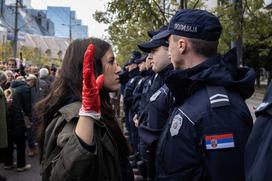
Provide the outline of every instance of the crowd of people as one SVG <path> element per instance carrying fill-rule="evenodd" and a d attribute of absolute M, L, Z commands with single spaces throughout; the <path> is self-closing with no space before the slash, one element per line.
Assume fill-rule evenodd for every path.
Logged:
<path fill-rule="evenodd" d="M 0 61 L 0 83 L 1 111 L 1 133 L 1 140 L 3 144 L 0 146 L 1 150 L 0 153 L 1 161 L 4 162 L 4 169 L 8 170 L 16 168 L 17 172 L 22 172 L 31 169 L 31 164 L 26 163 L 26 155 L 32 157 L 38 154 L 38 141 L 36 131 L 38 121 L 33 110 L 36 103 L 48 95 L 52 81 L 53 82 L 56 71 L 56 67 L 45 66 L 39 69 L 37 66 L 31 65 L 23 65 L 22 61 L 10 57 L 7 61 Z M 15 162 L 14 158 L 14 148 L 16 151 L 17 158 Z"/>
<path fill-rule="evenodd" d="M 111 45 L 106 41 L 96 38 L 72 41 L 67 50 L 62 65 L 58 70 L 58 74 L 47 67 L 39 69 L 20 65 L 16 68 L 16 61 L 9 59 L 5 67 L 6 71 L 0 71 L 0 81 L 1 85 L 0 96 L 1 129 L 0 134 L 6 133 L 7 137 L 6 141 L 2 140 L 5 156 L 5 169 L 15 168 L 12 155 L 15 144 L 17 152 L 17 171 L 25 171 L 32 167 L 25 162 L 26 139 L 28 144 L 28 156 L 36 155 L 36 146 L 39 145 L 41 160 L 41 173 L 43 181 L 94 180 L 126 181 L 139 180 L 174 181 L 260 181 L 271 180 L 269 169 L 272 163 L 270 123 L 272 112 L 272 87 L 270 86 L 262 104 L 257 109 L 257 119 L 254 126 L 250 112 L 245 102 L 254 92 L 256 75 L 252 68 L 237 66 L 236 50 L 232 49 L 224 55 L 219 55 L 217 49 L 222 28 L 218 18 L 207 11 L 185 9 L 177 12 L 171 19 L 170 23 L 155 31 L 148 31 L 150 40 L 137 45 L 142 52 L 132 50 L 130 60 L 121 68 L 115 59 Z M 33 128 L 39 127 L 39 142 Z M 124 113 L 123 120 L 121 112 L 120 107 Z"/>

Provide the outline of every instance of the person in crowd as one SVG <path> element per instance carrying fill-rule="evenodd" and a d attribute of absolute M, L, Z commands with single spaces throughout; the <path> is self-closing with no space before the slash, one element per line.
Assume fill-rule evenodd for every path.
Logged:
<path fill-rule="evenodd" d="M 50 76 L 53 83 L 54 80 L 57 75 L 58 68 L 54 65 L 56 64 L 52 64 L 50 70 Z"/>
<path fill-rule="evenodd" d="M 105 180 L 118 181 L 129 181 L 134 179 L 133 174 L 128 161 L 129 148 L 127 143 L 115 118 L 110 99 L 109 92 L 113 92 L 118 91 L 120 87 L 118 74 L 121 69 L 117 64 L 110 44 L 100 39 L 93 38 L 82 40 L 75 40 L 69 46 L 65 54 L 62 66 L 59 72 L 59 76 L 55 80 L 48 96 L 37 104 L 38 115 L 42 121 L 41 130 L 41 151 L 42 177 L 44 181 L 48 180 L 52 181 L 81 180 L 88 180 L 101 181 Z"/>
<path fill-rule="evenodd" d="M 14 74 L 11 70 L 6 70 L 5 73 L 7 74 L 8 78 L 7 82 L 10 82 L 15 79 Z"/>
<path fill-rule="evenodd" d="M 7 103 L 4 92 L 2 87 L 5 86 L 7 80 L 7 76 L 4 71 L 0 71 L 0 116 L 1 114 L 0 119 L 0 157 L 1 163 L 3 159 L 4 161 L 4 154 L 3 154 L 4 149 L 6 149 L 8 145 L 7 125 L 7 119 L 6 121 L 7 113 Z M 5 181 L 6 179 L 6 178 L 0 175 L 0 181 Z"/>
<path fill-rule="evenodd" d="M 8 109 L 8 119 L 7 123 L 8 131 L 8 148 L 5 155 L 5 170 L 14 169 L 13 160 L 13 156 L 14 144 L 16 144 L 17 156 L 17 171 L 20 172 L 28 170 L 31 168 L 31 165 L 26 163 L 25 155 L 26 143 L 26 136 L 25 138 L 26 131 L 26 127 L 25 120 L 30 119 L 31 117 L 31 100 L 30 89 L 25 81 L 20 80 L 12 81 L 11 86 L 12 102 Z"/>
<path fill-rule="evenodd" d="M 7 80 L 7 76 L 4 71 L 0 71 L 0 116 L 0 141 L 1 157 L 1 161 L 3 156 L 2 151 L 2 149 L 7 147 L 8 143 L 7 142 L 7 122 L 6 118 L 7 112 L 7 105 L 5 96 L 4 91 L 2 87 L 6 85 L 5 84 Z"/>
<path fill-rule="evenodd" d="M 40 82 L 44 82 L 45 83 L 44 85 L 44 89 L 43 87 L 44 94 L 42 95 L 46 96 L 49 92 L 50 87 L 52 82 L 51 78 L 50 78 L 48 69 L 44 68 L 41 68 L 39 71 L 39 80 Z"/>
<path fill-rule="evenodd" d="M 48 95 L 50 87 L 51 82 L 46 78 L 49 74 L 48 70 L 45 68 L 41 68 L 39 71 L 39 78 L 38 78 L 33 74 L 29 74 L 26 78 L 26 82 L 30 88 L 31 92 L 31 101 L 32 111 L 34 108 L 35 104 Z M 31 119 L 29 123 L 28 121 L 27 128 L 27 137 L 29 150 L 28 151 L 28 156 L 33 157 L 31 156 L 35 156 L 38 152 L 36 144 L 36 129 L 38 122 L 35 112 L 32 112 Z"/>
<path fill-rule="evenodd" d="M 6 74 L 8 78 L 5 85 L 3 87 L 4 90 L 10 88 L 10 85 L 13 80 L 15 80 L 15 73 L 10 70 L 6 70 L 5 73 Z"/>
<path fill-rule="evenodd" d="M 36 76 L 37 78 L 39 75 L 39 68 L 35 65 L 31 65 L 30 67 L 29 74 L 32 74 Z"/>
<path fill-rule="evenodd" d="M 44 68 L 48 70 L 48 75 L 46 76 L 45 77 L 46 80 L 51 82 L 51 84 L 54 80 L 54 78 L 51 74 L 51 70 L 49 65 L 44 65 L 42 69 Z M 45 71 L 44 72 L 45 74 Z M 39 74 L 40 74 L 40 73 L 39 72 Z M 56 76 L 56 75 L 55 74 L 55 76 Z"/>
<path fill-rule="evenodd" d="M 17 63 L 16 59 L 12 58 L 9 58 L 7 61 L 7 70 L 9 70 L 13 72 L 14 74 L 17 69 Z"/>
<path fill-rule="evenodd" d="M 31 103 L 31 110 L 33 110 L 35 103 L 36 103 L 45 97 L 44 92 L 44 86 L 41 86 L 46 84 L 44 81 L 44 84 L 39 81 L 37 77 L 33 74 L 28 74 L 25 79 L 25 81 L 30 89 Z M 35 130 L 36 132 L 36 121 L 33 114 L 35 113 L 31 112 L 31 116 L 30 119 L 25 119 L 26 129 L 26 137 L 28 145 L 28 152 L 27 150 L 28 156 L 32 157 L 36 155 L 38 152 L 36 146 L 36 135 Z"/>
<path fill-rule="evenodd" d="M 0 61 L 0 71 L 5 71 L 6 69 L 6 67 L 3 61 Z"/>
<path fill-rule="evenodd" d="M 272 136 L 271 132 L 272 126 L 272 83 L 270 83 L 262 102 L 258 107 L 255 113 L 257 117 L 245 149 L 245 167 L 246 181 L 264 181 L 271 180 L 271 174 L 270 169 L 272 165 L 272 154 L 271 150 L 272 140 Z"/>
<path fill-rule="evenodd" d="M 50 78 L 49 72 L 47 68 L 41 68 L 39 71 L 39 79 L 40 79 L 46 82 L 49 86 L 50 88 L 50 84 L 53 82 L 51 76 Z"/>
<path fill-rule="evenodd" d="M 181 180 L 208 181 L 238 181 L 245 180 L 244 163 L 244 156 L 245 146 L 249 136 L 253 123 L 251 115 L 245 102 L 254 92 L 255 73 L 253 69 L 247 68 L 241 68 L 237 66 L 237 57 L 235 49 L 223 55 L 217 54 L 218 41 L 221 35 L 222 27 L 217 17 L 210 13 L 204 10 L 193 9 L 184 9 L 177 12 L 171 19 L 167 30 L 156 35 L 152 39 L 168 39 L 169 43 L 168 53 L 175 70 L 170 73 L 165 82 L 175 99 L 174 105 L 163 131 L 158 144 L 156 158 L 156 179 L 162 181 L 166 180 L 179 181 Z"/>

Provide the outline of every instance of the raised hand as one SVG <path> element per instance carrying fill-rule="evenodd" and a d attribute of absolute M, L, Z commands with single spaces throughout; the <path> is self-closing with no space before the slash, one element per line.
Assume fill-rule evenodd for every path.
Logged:
<path fill-rule="evenodd" d="M 90 44 L 87 49 L 84 55 L 83 72 L 83 78 L 82 99 L 82 106 L 79 113 L 80 116 L 87 116 L 92 118 L 96 120 L 100 119 L 101 115 L 100 107 L 101 103 L 100 104 L 99 90 L 102 88 L 104 80 L 104 76 L 102 75 L 98 76 L 97 80 L 95 78 L 93 62 L 94 60 L 94 56 L 95 48 L 93 44 Z"/>

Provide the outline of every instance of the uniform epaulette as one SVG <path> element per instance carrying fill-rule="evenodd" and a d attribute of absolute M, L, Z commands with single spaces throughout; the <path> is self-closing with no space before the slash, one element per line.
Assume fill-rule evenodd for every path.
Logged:
<path fill-rule="evenodd" d="M 212 108 L 216 108 L 225 106 L 229 106 L 230 104 L 229 98 L 228 96 L 225 88 L 220 86 L 208 86 L 206 87 L 209 98 L 210 104 Z"/>

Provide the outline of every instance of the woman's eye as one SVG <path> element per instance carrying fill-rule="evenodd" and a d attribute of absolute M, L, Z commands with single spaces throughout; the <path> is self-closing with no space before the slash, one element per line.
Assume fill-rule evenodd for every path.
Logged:
<path fill-rule="evenodd" d="M 115 62 L 116 61 L 113 60 L 109 61 L 109 64 L 113 65 Z"/>

